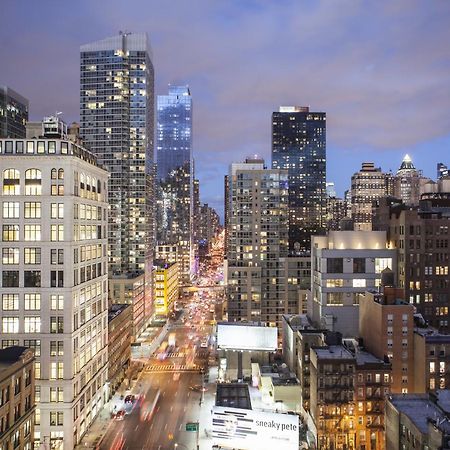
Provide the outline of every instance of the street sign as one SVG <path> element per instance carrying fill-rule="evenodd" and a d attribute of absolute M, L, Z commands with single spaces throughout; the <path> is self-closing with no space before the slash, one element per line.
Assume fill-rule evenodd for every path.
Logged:
<path fill-rule="evenodd" d="M 199 425 L 198 422 L 189 422 L 191 423 L 186 423 L 186 431 L 193 432 L 197 432 L 199 428 L 198 429 Z"/>

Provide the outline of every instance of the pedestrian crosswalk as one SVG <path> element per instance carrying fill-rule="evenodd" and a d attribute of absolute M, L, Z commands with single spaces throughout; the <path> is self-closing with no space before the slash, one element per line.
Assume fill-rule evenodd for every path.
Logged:
<path fill-rule="evenodd" d="M 197 371 L 200 369 L 198 365 L 192 364 L 150 364 L 144 367 L 144 372 L 178 372 Z"/>
<path fill-rule="evenodd" d="M 166 355 L 167 358 L 180 358 L 185 356 L 186 355 L 182 352 L 171 352 Z M 155 352 L 152 356 L 154 357 L 152 358 L 158 358 L 159 354 L 160 354 L 159 352 Z"/>

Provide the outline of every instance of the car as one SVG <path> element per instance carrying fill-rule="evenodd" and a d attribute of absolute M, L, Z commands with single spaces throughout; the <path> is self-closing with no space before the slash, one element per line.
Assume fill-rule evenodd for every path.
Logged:
<path fill-rule="evenodd" d="M 114 418 L 119 421 L 124 420 L 125 412 L 124 410 L 121 410 L 117 412 Z"/>
<path fill-rule="evenodd" d="M 208 346 L 207 342 L 206 341 L 202 341 L 200 347 L 203 348 L 207 348 Z"/>
<path fill-rule="evenodd" d="M 196 392 L 207 392 L 208 390 L 207 388 L 201 385 L 193 385 L 195 386 L 190 386 L 189 389 Z"/>
<path fill-rule="evenodd" d="M 125 398 L 124 402 L 127 403 L 133 403 L 135 400 L 135 396 L 133 395 L 127 395 Z"/>

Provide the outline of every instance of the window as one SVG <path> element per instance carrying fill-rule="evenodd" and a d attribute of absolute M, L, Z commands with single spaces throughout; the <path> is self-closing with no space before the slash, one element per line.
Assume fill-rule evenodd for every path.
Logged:
<path fill-rule="evenodd" d="M 64 271 L 51 271 L 51 287 L 64 287 Z"/>
<path fill-rule="evenodd" d="M 353 287 L 357 287 L 358 288 L 362 287 L 366 287 L 366 280 L 364 279 L 353 279 Z"/>
<path fill-rule="evenodd" d="M 41 294 L 37 293 L 32 293 L 30 294 L 24 294 L 24 309 L 27 310 L 33 310 L 37 311 L 41 309 Z"/>
<path fill-rule="evenodd" d="M 38 169 L 28 169 L 25 173 L 25 195 L 41 195 L 42 191 L 41 180 L 41 171 Z"/>
<path fill-rule="evenodd" d="M 63 241 L 64 239 L 64 225 L 53 225 L 55 224 L 51 225 L 51 241 Z"/>
<path fill-rule="evenodd" d="M 51 310 L 63 310 L 64 308 L 64 295 L 52 294 L 50 296 L 50 300 Z"/>
<path fill-rule="evenodd" d="M 41 331 L 41 318 L 39 317 L 25 317 L 24 320 L 24 332 L 27 333 L 40 333 Z"/>
<path fill-rule="evenodd" d="M 343 293 L 341 292 L 337 293 L 337 292 L 330 292 L 326 294 L 327 296 L 327 305 L 343 305 Z"/>
<path fill-rule="evenodd" d="M 353 258 L 353 273 L 365 273 L 366 271 L 366 263 L 365 258 Z"/>
<path fill-rule="evenodd" d="M 19 264 L 19 248 L 3 248 L 2 251 L 2 264 L 4 265 Z"/>
<path fill-rule="evenodd" d="M 56 142 L 54 141 L 49 141 L 48 144 L 48 153 L 51 154 L 55 154 L 56 152 Z"/>
<path fill-rule="evenodd" d="M 64 333 L 63 317 L 57 317 L 54 316 L 50 317 L 50 333 Z"/>
<path fill-rule="evenodd" d="M 19 225 L 3 225 L 2 228 L 2 239 L 4 242 L 19 241 Z"/>
<path fill-rule="evenodd" d="M 50 425 L 53 426 L 58 426 L 63 425 L 63 412 L 57 412 L 51 411 L 50 414 Z"/>
<path fill-rule="evenodd" d="M 51 203 L 51 218 L 54 219 L 63 219 L 64 217 L 64 204 L 62 203 Z"/>
<path fill-rule="evenodd" d="M 41 271 L 24 271 L 24 287 L 41 287 Z"/>
<path fill-rule="evenodd" d="M 2 274 L 2 287 L 19 287 L 19 271 L 3 271 Z"/>
<path fill-rule="evenodd" d="M 18 202 L 3 202 L 3 218 L 19 218 L 20 203 Z"/>
<path fill-rule="evenodd" d="M 2 332 L 5 333 L 18 333 L 19 331 L 19 318 L 17 317 L 3 317 L 2 320 Z"/>
<path fill-rule="evenodd" d="M 27 247 L 25 248 L 24 249 L 24 263 L 27 265 L 37 264 L 41 264 L 41 248 Z"/>
<path fill-rule="evenodd" d="M 41 218 L 41 202 L 25 202 L 24 207 L 25 218 Z"/>
<path fill-rule="evenodd" d="M 54 196 L 63 196 L 64 194 L 64 185 L 56 185 L 52 184 L 51 187 L 51 195 Z"/>
<path fill-rule="evenodd" d="M 41 225 L 35 224 L 31 225 L 25 225 L 24 228 L 24 240 L 27 241 L 41 241 Z"/>
<path fill-rule="evenodd" d="M 64 342 L 62 341 L 50 341 L 50 356 L 63 356 L 64 354 Z"/>
<path fill-rule="evenodd" d="M 50 390 L 50 402 L 63 402 L 63 388 L 61 387 L 51 387 Z"/>
<path fill-rule="evenodd" d="M 12 310 L 16 311 L 19 310 L 19 295 L 17 294 L 2 294 L 2 309 L 5 311 L 9 311 L 7 310 L 14 311 Z"/>
<path fill-rule="evenodd" d="M 50 261 L 52 265 L 60 264 L 64 264 L 64 250 L 62 249 L 51 249 L 51 254 L 50 252 L 51 257 L 51 261 Z"/>
<path fill-rule="evenodd" d="M 40 361 L 36 361 L 35 364 L 35 379 L 40 379 L 41 377 L 41 365 Z M 40 345 L 39 343 L 39 347 L 40 349 Z"/>
<path fill-rule="evenodd" d="M 329 288 L 343 287 L 344 283 L 344 280 L 342 279 L 327 279 L 326 282 L 326 287 Z"/>
<path fill-rule="evenodd" d="M 3 195 L 20 195 L 20 174 L 18 170 L 12 169 L 7 169 L 3 171 Z"/>
<path fill-rule="evenodd" d="M 24 342 L 24 346 L 34 350 L 36 356 L 40 356 L 41 354 L 41 342 L 40 340 L 30 339 L 25 339 Z"/>
<path fill-rule="evenodd" d="M 53 180 L 57 179 L 57 169 L 55 168 L 54 167 L 51 171 L 51 179 Z"/>
<path fill-rule="evenodd" d="M 64 178 L 64 171 L 61 167 L 58 171 L 58 178 L 59 180 L 63 180 Z"/>
<path fill-rule="evenodd" d="M 343 258 L 328 258 L 327 261 L 327 273 L 343 273 Z"/>

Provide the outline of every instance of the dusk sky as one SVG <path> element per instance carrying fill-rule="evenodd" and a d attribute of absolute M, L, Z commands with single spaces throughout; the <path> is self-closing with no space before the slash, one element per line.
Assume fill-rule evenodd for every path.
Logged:
<path fill-rule="evenodd" d="M 79 45 L 117 34 L 121 30 L 148 33 L 152 47 L 156 79 L 156 94 L 166 94 L 168 83 L 189 84 L 194 102 L 194 153 L 197 175 L 201 183 L 201 199 L 223 212 L 223 177 L 230 163 L 256 153 L 262 155 L 270 164 L 271 128 L 271 113 L 281 105 L 310 105 L 311 110 L 327 112 L 327 180 L 335 181 L 339 196 L 349 187 L 351 175 L 359 169 L 362 161 L 373 161 L 385 170 L 397 170 L 404 154 L 409 152 L 417 168 L 423 169 L 425 175 L 435 178 L 436 162 L 450 163 L 450 0 L 407 0 L 381 1 L 335 0 L 212 1 L 200 0 L 158 1 L 154 0 L 100 1 L 0 0 L 0 84 L 6 84 L 29 99 L 32 121 L 60 110 L 66 122 L 79 121 Z"/>

